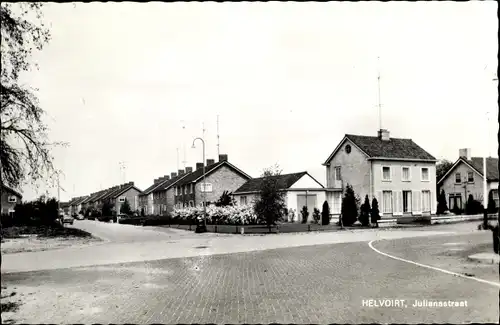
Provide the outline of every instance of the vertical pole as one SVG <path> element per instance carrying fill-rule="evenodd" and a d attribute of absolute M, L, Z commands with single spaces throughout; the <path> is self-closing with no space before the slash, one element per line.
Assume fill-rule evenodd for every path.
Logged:
<path fill-rule="evenodd" d="M 219 128 L 219 115 L 217 115 L 217 147 L 218 157 L 220 154 L 220 145 Z"/>
<path fill-rule="evenodd" d="M 206 163 L 205 156 L 205 144 L 204 140 L 202 141 L 203 145 L 203 174 L 204 190 L 203 194 L 204 208 L 204 227 L 206 232 L 206 220 L 207 216 L 206 209 L 206 184 L 205 165 L 205 161 Z"/>
<path fill-rule="evenodd" d="M 484 208 L 483 213 L 483 225 L 485 230 L 488 226 L 488 219 L 487 202 L 488 198 L 487 197 L 487 169 L 486 165 L 487 161 L 486 157 L 483 157 L 483 204 Z"/>
<path fill-rule="evenodd" d="M 380 85 L 380 72 L 379 57 L 377 57 L 377 62 L 378 78 L 378 98 L 379 116 L 379 129 L 382 129 L 382 125 L 381 110 L 381 102 Z"/>

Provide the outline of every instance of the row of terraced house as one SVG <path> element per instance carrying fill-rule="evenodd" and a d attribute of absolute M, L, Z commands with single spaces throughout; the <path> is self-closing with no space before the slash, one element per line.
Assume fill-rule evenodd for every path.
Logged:
<path fill-rule="evenodd" d="M 397 216 L 427 215 L 436 214 L 437 196 L 441 188 L 445 190 L 450 207 L 464 204 L 468 195 L 472 193 L 477 200 L 481 194 L 478 190 L 482 181 L 482 159 L 470 157 L 470 150 L 465 153 L 461 151 L 458 160 L 440 180 L 436 180 L 436 160 L 433 156 L 410 139 L 391 138 L 388 130 L 380 129 L 376 136 L 369 136 L 346 134 L 323 163 L 326 170 L 326 187 L 306 172 L 291 173 L 276 176 L 279 188 L 284 192 L 287 208 L 299 211 L 306 205 L 311 212 L 315 208 L 320 210 L 325 200 L 329 203 L 331 216 L 340 216 L 342 195 L 347 185 L 351 185 L 356 194 L 363 200 L 367 195 L 370 201 L 377 197 L 382 218 Z M 253 178 L 228 161 L 228 155 L 219 155 L 218 161 L 207 159 L 205 163 L 197 163 L 195 170 L 191 167 L 175 171 L 154 180 L 152 185 L 143 191 L 135 187 L 133 182 L 117 186 L 82 197 L 73 199 L 69 204 L 74 214 L 89 207 L 100 208 L 106 199 L 112 201 L 117 212 L 126 197 L 133 210 L 149 215 L 165 215 L 171 212 L 174 208 L 200 206 L 204 202 L 215 202 L 220 198 L 224 191 L 231 192 L 237 204 L 251 204 L 258 196 L 262 178 Z M 498 193 L 495 188 L 498 183 L 498 169 L 493 167 L 498 158 L 488 158 L 488 191 L 492 191 L 495 201 L 498 201 Z"/>

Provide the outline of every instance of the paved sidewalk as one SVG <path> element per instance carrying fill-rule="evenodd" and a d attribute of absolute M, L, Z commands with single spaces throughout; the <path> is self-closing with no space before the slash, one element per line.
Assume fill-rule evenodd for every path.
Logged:
<path fill-rule="evenodd" d="M 101 245 L 85 247 L 79 247 L 57 250 L 29 253 L 10 254 L 3 257 L 2 273 L 57 269 L 84 266 L 100 265 L 163 259 L 256 251 L 269 249 L 355 242 L 360 242 L 384 239 L 392 239 L 412 237 L 421 237 L 448 234 L 454 234 L 454 232 L 438 231 L 377 230 L 370 230 L 366 231 L 351 231 L 328 233 L 309 233 L 249 236 L 234 236 L 212 237 L 202 236 L 168 240 L 125 243 L 110 243 Z"/>

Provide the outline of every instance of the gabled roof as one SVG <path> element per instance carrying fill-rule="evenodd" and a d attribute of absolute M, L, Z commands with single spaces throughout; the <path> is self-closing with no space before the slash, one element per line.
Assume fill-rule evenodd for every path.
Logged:
<path fill-rule="evenodd" d="M 163 179 L 165 180 L 155 183 L 149 187 L 140 194 L 141 196 L 151 194 L 149 193 L 154 192 L 159 189 L 160 190 L 162 189 L 160 188 L 171 180 L 169 179 Z"/>
<path fill-rule="evenodd" d="M 135 183 L 129 183 L 127 184 L 114 192 L 107 198 L 111 198 L 113 199 L 117 197 L 131 189 L 136 189 L 139 193 L 143 192 L 133 184 Z"/>
<path fill-rule="evenodd" d="M 22 194 L 19 192 L 15 190 L 10 187 L 3 184 L 1 184 L 2 190 L 3 190 L 7 191 L 20 198 L 22 198 Z"/>
<path fill-rule="evenodd" d="M 448 170 L 441 178 L 437 183 L 439 184 L 446 179 L 451 172 L 461 163 L 465 164 L 475 171 L 482 177 L 484 177 L 483 172 L 483 157 L 471 157 L 470 161 L 463 157 L 459 157 L 457 160 Z M 487 178 L 486 176 L 487 181 L 499 181 L 498 158 L 487 157 L 486 160 Z"/>
<path fill-rule="evenodd" d="M 186 177 L 192 173 L 187 173 L 189 174 L 177 175 L 176 177 L 172 178 L 166 182 L 163 183 L 162 186 L 158 187 L 155 189 L 154 189 L 153 193 L 156 193 L 162 191 L 167 190 L 171 187 L 175 185 Z"/>
<path fill-rule="evenodd" d="M 383 140 L 375 136 L 367 136 L 347 134 L 345 136 L 338 146 L 326 160 L 324 165 L 328 164 L 343 144 L 346 141 L 350 141 L 368 157 L 368 159 L 382 159 L 413 160 L 436 161 L 435 157 L 434 157 L 410 139 L 392 138 L 388 140 Z"/>
<path fill-rule="evenodd" d="M 205 176 L 207 176 L 223 166 L 227 166 L 235 172 L 248 179 L 251 179 L 251 177 L 227 161 L 224 160 L 205 167 Z M 181 186 L 195 182 L 197 182 L 202 179 L 204 175 L 203 172 L 203 168 L 200 168 L 186 175 L 181 181 L 176 185 Z"/>
<path fill-rule="evenodd" d="M 271 179 L 277 180 L 277 185 L 278 189 L 283 190 L 289 189 L 289 188 L 305 175 L 310 175 L 306 172 L 298 172 L 300 173 L 282 174 L 284 175 L 271 176 Z M 259 192 L 262 185 L 264 181 L 265 177 L 258 178 L 254 178 L 249 180 L 234 192 L 232 194 L 255 192 Z M 318 181 L 318 184 L 322 185 Z"/>
<path fill-rule="evenodd" d="M 88 197 L 89 196 L 82 196 L 84 197 L 79 197 L 70 202 L 71 205 L 78 205 L 84 202 Z"/>
<path fill-rule="evenodd" d="M 104 191 L 100 190 L 102 191 L 99 191 L 91 195 L 87 201 L 86 199 L 86 203 L 90 203 L 95 202 L 96 199 L 103 194 Z"/>

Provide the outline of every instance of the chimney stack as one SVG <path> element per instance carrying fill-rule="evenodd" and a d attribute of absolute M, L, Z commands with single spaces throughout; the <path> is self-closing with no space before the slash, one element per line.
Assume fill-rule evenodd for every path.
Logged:
<path fill-rule="evenodd" d="M 219 162 L 224 161 L 228 161 L 228 155 L 226 154 L 219 154 Z"/>
<path fill-rule="evenodd" d="M 180 176 L 184 174 L 184 170 L 180 169 L 178 171 L 178 175 Z"/>
<path fill-rule="evenodd" d="M 206 165 L 209 166 L 214 164 L 215 162 L 215 160 L 213 159 L 207 159 L 206 161 Z"/>
<path fill-rule="evenodd" d="M 471 149 L 469 148 L 465 148 L 463 149 L 459 149 L 459 157 L 461 157 L 467 160 L 471 160 Z"/>
<path fill-rule="evenodd" d="M 166 175 L 164 177 L 165 180 L 170 180 L 170 176 Z"/>
<path fill-rule="evenodd" d="M 196 163 L 196 170 L 199 170 L 203 168 L 204 164 L 202 163 Z"/>
<path fill-rule="evenodd" d="M 192 167 L 186 167 L 185 170 L 186 174 L 191 173 L 193 171 Z"/>
<path fill-rule="evenodd" d="M 380 129 L 378 132 L 378 138 L 384 141 L 389 141 L 390 139 L 390 134 L 388 130 L 386 129 Z"/>
<path fill-rule="evenodd" d="M 171 174 L 171 178 L 175 178 L 177 175 L 177 173 L 173 172 Z"/>

